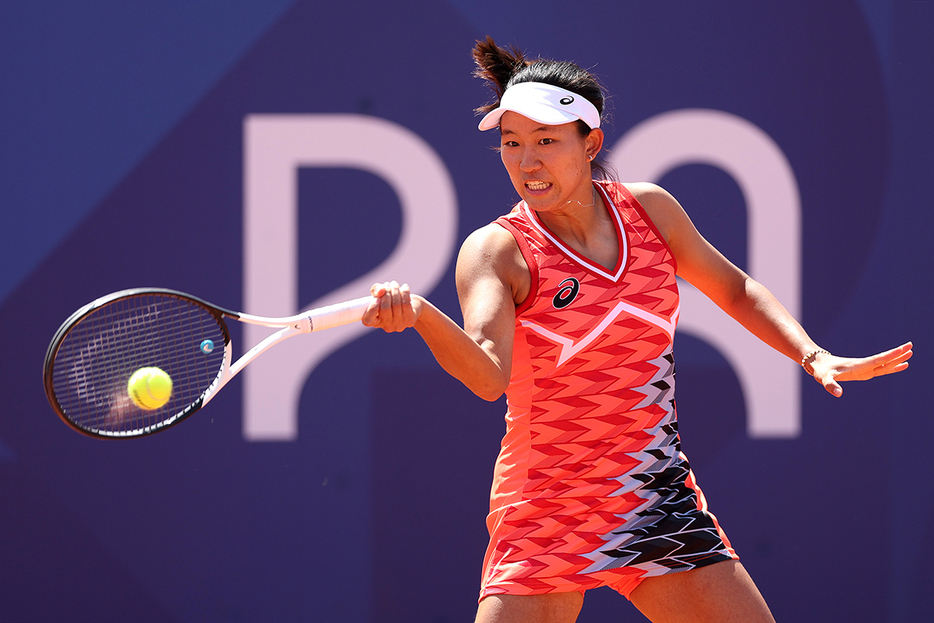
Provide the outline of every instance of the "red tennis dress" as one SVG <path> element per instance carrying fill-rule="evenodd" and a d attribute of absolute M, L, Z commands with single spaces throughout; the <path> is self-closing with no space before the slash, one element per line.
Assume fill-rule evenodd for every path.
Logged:
<path fill-rule="evenodd" d="M 524 202 L 496 222 L 514 235 L 531 273 L 531 293 L 517 310 L 511 380 L 507 392 L 506 432 L 495 468 L 488 527 L 491 537 L 484 564 L 481 597 L 498 594 L 524 595 L 587 590 L 607 584 L 628 597 L 643 578 L 691 569 L 737 557 L 711 512 L 680 447 L 674 398 L 675 370 L 672 347 L 679 309 L 674 257 L 634 196 L 621 183 L 595 182 L 615 223 L 620 252 L 617 264 L 610 270 L 581 256 L 552 234 Z"/>

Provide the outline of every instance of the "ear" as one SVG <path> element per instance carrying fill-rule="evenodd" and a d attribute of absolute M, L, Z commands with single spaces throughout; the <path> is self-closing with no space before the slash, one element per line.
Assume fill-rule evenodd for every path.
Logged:
<path fill-rule="evenodd" d="M 585 152 L 590 161 L 594 160 L 602 149 L 605 136 L 602 130 L 597 128 L 591 130 L 587 137 L 585 137 Z"/>

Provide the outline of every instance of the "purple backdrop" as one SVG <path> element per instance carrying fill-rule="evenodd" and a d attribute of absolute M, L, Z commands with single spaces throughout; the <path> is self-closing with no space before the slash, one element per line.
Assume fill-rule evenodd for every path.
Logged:
<path fill-rule="evenodd" d="M 750 438 L 740 381 L 716 347 L 685 334 L 677 339 L 682 444 L 718 517 L 779 620 L 918 621 L 934 617 L 930 560 L 934 553 L 934 494 L 927 480 L 931 410 L 910 393 L 933 372 L 923 349 L 932 328 L 922 319 L 932 306 L 929 201 L 924 190 L 933 164 L 934 4 L 927 2 L 718 3 L 593 1 L 570 10 L 566 2 L 504 3 L 426 0 L 281 3 L 263 12 L 247 1 L 197 14 L 208 44 L 152 36 L 196 19 L 176 4 L 155 23 L 141 10 L 97 1 L 77 22 L 85 36 L 59 44 L 57 2 L 0 12 L 31 29 L 32 40 L 13 39 L 7 94 L 7 133 L 18 138 L 2 150 L 5 223 L 3 243 L 13 260 L 3 269 L 0 314 L 0 621 L 245 621 L 450 622 L 472 620 L 486 536 L 484 522 L 491 469 L 502 431 L 503 402 L 484 403 L 443 373 L 414 332 L 391 336 L 371 331 L 332 354 L 312 372 L 301 394 L 299 435 L 294 441 L 252 442 L 243 437 L 239 379 L 189 423 L 136 442 L 107 442 L 82 438 L 60 423 L 47 404 L 39 381 L 43 356 L 54 331 L 75 308 L 111 290 L 148 285 L 177 288 L 229 308 L 240 308 L 243 296 L 243 121 L 252 114 L 359 114 L 390 120 L 421 138 L 444 161 L 456 192 L 459 240 L 509 209 L 516 197 L 492 147 L 497 137 L 477 132 L 473 110 L 490 96 L 471 74 L 470 47 L 485 34 L 543 56 L 574 60 L 598 73 L 612 94 L 608 146 L 640 122 L 668 111 L 703 108 L 725 111 L 756 124 L 781 148 L 791 166 L 802 196 L 802 319 L 816 341 L 842 354 L 868 354 L 913 338 L 918 354 L 909 373 L 848 387 L 839 401 L 812 382 L 803 385 L 801 435 L 782 439 Z M 404 225 L 396 192 L 378 175 L 339 165 L 298 169 L 299 304 L 308 303 L 367 272 L 390 254 Z M 737 182 L 718 168 L 691 163 L 658 180 L 681 200 L 703 233 L 742 267 L 748 262 L 747 214 Z M 581 622 L 643 620 L 622 598 L 604 589 L 588 594 Z M 175 48 L 174 65 L 124 63 L 109 72 L 94 65 L 109 44 L 146 58 Z M 121 110 L 131 131 L 89 133 L 78 111 Z M 459 320 L 451 263 L 428 296 Z M 50 117 L 63 119 L 58 142 L 45 138 Z M 154 102 L 144 98 L 156 78 L 162 87 Z M 87 121 L 95 128 L 111 128 L 103 115 Z M 49 149 L 74 155 L 50 160 Z M 40 43 L 47 55 L 29 62 Z"/>

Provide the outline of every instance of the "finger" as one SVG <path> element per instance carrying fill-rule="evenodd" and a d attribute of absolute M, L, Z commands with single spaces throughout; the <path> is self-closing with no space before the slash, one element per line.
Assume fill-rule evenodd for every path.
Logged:
<path fill-rule="evenodd" d="M 385 327 L 392 321 L 392 300 L 391 291 L 388 282 L 387 284 L 383 284 L 382 293 L 378 301 L 378 314 L 381 326 Z"/>
<path fill-rule="evenodd" d="M 892 363 L 897 365 L 898 364 L 904 363 L 911 359 L 913 355 L 913 350 L 909 348 L 909 349 L 893 359 Z"/>
<path fill-rule="evenodd" d="M 380 298 L 385 293 L 386 289 L 386 283 L 376 283 L 371 286 L 370 293 L 375 298 Z"/>
<path fill-rule="evenodd" d="M 883 365 L 890 362 L 894 362 L 898 363 L 909 360 L 913 354 L 913 346 L 911 342 L 907 343 L 869 358 L 878 365 Z"/>
<path fill-rule="evenodd" d="M 910 348 L 910 343 L 907 349 L 903 346 L 870 358 L 872 368 L 871 371 L 872 376 L 879 376 L 891 374 L 903 371 L 909 367 L 908 361 L 913 356 L 913 352 Z"/>
<path fill-rule="evenodd" d="M 377 313 L 378 303 L 376 299 L 373 299 L 369 304 L 367 308 L 364 312 L 361 321 L 365 326 L 375 326 L 378 319 Z"/>
<path fill-rule="evenodd" d="M 389 332 L 399 331 L 397 326 L 400 313 L 398 306 L 398 284 L 393 281 L 382 284 L 382 295 L 379 299 L 378 307 L 377 311 L 379 319 L 378 326 Z"/>
<path fill-rule="evenodd" d="M 882 366 L 878 367 L 873 371 L 875 376 L 879 376 L 891 374 L 903 371 L 909 367 L 909 363 L 905 360 L 900 362 L 890 362 Z"/>
<path fill-rule="evenodd" d="M 385 294 L 385 288 L 384 284 L 376 283 L 371 286 L 370 293 L 373 299 L 369 304 L 362 317 L 362 321 L 365 326 L 377 326 L 379 322 L 379 314 L 380 298 Z"/>
<path fill-rule="evenodd" d="M 836 397 L 841 397 L 843 393 L 843 388 L 835 380 L 831 380 L 824 384 L 824 388 L 830 393 Z"/>
<path fill-rule="evenodd" d="M 415 321 L 415 311 L 412 305 L 411 292 L 409 285 L 406 283 L 400 287 L 401 302 L 403 307 L 403 313 L 406 325 L 407 326 L 413 325 Z"/>
<path fill-rule="evenodd" d="M 386 282 L 379 285 L 381 297 L 382 298 L 387 300 L 381 302 L 380 304 L 387 303 L 391 306 L 392 295 L 394 287 L 394 282 Z"/>
<path fill-rule="evenodd" d="M 402 296 L 399 284 L 395 281 L 392 281 L 391 284 L 391 291 L 390 289 L 392 305 L 395 311 L 401 311 L 402 300 Z"/>

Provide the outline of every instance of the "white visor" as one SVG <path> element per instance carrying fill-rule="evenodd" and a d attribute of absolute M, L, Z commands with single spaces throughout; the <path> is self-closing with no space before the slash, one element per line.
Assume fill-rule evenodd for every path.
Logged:
<path fill-rule="evenodd" d="M 507 111 L 513 111 L 545 125 L 558 125 L 580 120 L 584 121 L 591 129 L 600 128 L 600 116 L 595 106 L 584 97 L 562 88 L 538 82 L 525 82 L 510 86 L 502 96 L 499 107 L 485 115 L 478 127 L 483 131 L 499 127 L 501 116 Z"/>

